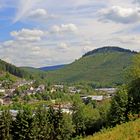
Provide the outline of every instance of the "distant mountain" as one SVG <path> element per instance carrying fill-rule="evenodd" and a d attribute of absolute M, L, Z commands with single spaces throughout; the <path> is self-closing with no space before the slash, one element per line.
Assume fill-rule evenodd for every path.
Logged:
<path fill-rule="evenodd" d="M 131 61 L 136 52 L 121 48 L 117 47 L 108 47 L 99 48 L 89 52 L 84 55 L 78 60 L 60 69 L 52 71 L 48 71 L 47 74 L 47 78 L 49 81 L 56 82 L 72 83 L 79 82 L 83 82 L 92 84 L 93 86 L 100 87 L 114 86 L 123 84 L 125 81 L 125 75 L 126 71 L 129 67 L 131 65 Z"/>
<path fill-rule="evenodd" d="M 47 71 L 57 70 L 62 68 L 67 65 L 62 64 L 64 65 L 57 65 L 53 66 L 43 67 L 39 68 L 40 70 Z"/>

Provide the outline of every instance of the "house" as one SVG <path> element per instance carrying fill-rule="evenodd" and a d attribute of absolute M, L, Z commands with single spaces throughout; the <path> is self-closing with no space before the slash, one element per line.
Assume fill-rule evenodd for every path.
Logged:
<path fill-rule="evenodd" d="M 31 95 L 34 94 L 32 95 L 36 94 L 35 90 L 27 90 L 24 92 L 28 95 Z"/>
<path fill-rule="evenodd" d="M 13 88 L 12 89 L 8 89 L 8 92 L 12 93 L 17 89 Z"/>
<path fill-rule="evenodd" d="M 10 110 L 10 115 L 11 113 L 12 117 L 16 117 L 19 111 L 17 110 Z"/>
<path fill-rule="evenodd" d="M 32 91 L 35 89 L 31 86 L 30 89 Z"/>
<path fill-rule="evenodd" d="M 56 92 L 56 90 L 57 89 L 53 88 L 49 91 L 52 93 Z"/>
<path fill-rule="evenodd" d="M 0 99 L 0 105 L 3 105 L 3 99 Z"/>
<path fill-rule="evenodd" d="M 3 98 L 3 103 L 4 105 L 8 105 L 12 103 L 11 98 L 10 96 L 7 96 Z"/>
<path fill-rule="evenodd" d="M 87 96 L 89 97 L 93 100 L 98 101 L 102 101 L 103 100 L 103 96 L 102 95 L 100 96 Z"/>
<path fill-rule="evenodd" d="M 0 93 L 5 93 L 5 89 L 0 89 Z"/>
<path fill-rule="evenodd" d="M 15 118 L 17 115 L 19 111 L 17 110 L 9 110 L 9 111 L 13 118 Z M 1 115 L 3 111 L 0 111 L 0 115 Z"/>
<path fill-rule="evenodd" d="M 77 93 L 80 93 L 81 91 L 82 90 L 75 88 L 77 87 L 70 87 L 68 88 L 70 93 L 75 93 L 73 94 Z"/>
<path fill-rule="evenodd" d="M 39 88 L 43 90 L 45 90 L 45 85 L 41 84 L 43 85 L 39 85 Z"/>
<path fill-rule="evenodd" d="M 59 89 L 63 89 L 64 87 L 64 85 L 53 85 L 53 87 Z"/>
<path fill-rule="evenodd" d="M 68 114 L 72 114 L 72 110 L 64 108 L 62 108 L 62 112 Z"/>
<path fill-rule="evenodd" d="M 40 85 L 36 90 L 36 92 L 43 92 L 45 89 L 45 85 Z"/>
<path fill-rule="evenodd" d="M 92 95 L 87 96 L 81 97 L 83 100 L 84 101 L 88 100 L 89 98 L 94 101 L 101 102 L 104 98 L 102 95 L 98 96 Z"/>
<path fill-rule="evenodd" d="M 99 91 L 106 92 L 112 94 L 110 93 L 115 93 L 117 90 L 117 88 L 99 88 L 95 89 L 95 91 Z"/>

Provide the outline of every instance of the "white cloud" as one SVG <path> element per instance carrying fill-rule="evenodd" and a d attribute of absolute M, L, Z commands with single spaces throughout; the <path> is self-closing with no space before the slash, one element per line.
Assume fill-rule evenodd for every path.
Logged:
<path fill-rule="evenodd" d="M 58 49 L 63 51 L 67 51 L 69 49 L 69 45 L 63 42 L 62 42 L 58 44 Z"/>
<path fill-rule="evenodd" d="M 110 8 L 103 9 L 99 12 L 100 14 L 100 20 L 105 21 L 112 21 L 118 23 L 128 24 L 131 23 L 135 23 L 139 21 L 140 21 L 140 8 L 126 8 L 119 6 L 114 6 Z"/>
<path fill-rule="evenodd" d="M 121 43 L 126 44 L 135 44 L 139 45 L 140 43 L 140 37 L 136 35 L 125 35 L 121 37 L 118 37 L 118 39 Z"/>
<path fill-rule="evenodd" d="M 80 46 L 74 46 L 64 42 L 53 41 L 55 42 L 51 44 L 50 42 L 40 37 L 43 35 L 43 31 L 39 30 L 35 30 L 23 29 L 19 31 L 15 31 L 11 32 L 11 35 L 15 38 L 12 40 L 5 41 L 1 43 L 0 44 L 0 53 L 1 59 L 14 64 L 18 66 L 31 66 L 38 67 L 50 65 L 60 64 L 65 63 L 69 63 L 81 55 L 81 50 Z"/>
<path fill-rule="evenodd" d="M 7 41 L 6 41 L 2 44 L 5 46 L 11 46 L 9 45 L 13 44 L 14 41 L 13 40 L 9 40 Z"/>
<path fill-rule="evenodd" d="M 43 31 L 35 29 L 32 30 L 28 29 L 23 29 L 19 31 L 15 31 L 11 32 L 11 36 L 18 40 L 25 41 L 37 41 L 41 40 L 41 36 L 42 38 L 45 34 Z"/>
<path fill-rule="evenodd" d="M 70 63 L 81 56 L 82 55 L 82 51 L 80 46 L 72 46 L 68 45 L 65 43 L 56 44 L 50 45 L 47 44 L 47 41 L 41 40 L 41 41 L 37 43 L 28 42 L 22 43 L 18 40 L 13 40 L 11 43 L 3 42 L 2 47 L 0 50 L 0 53 L 1 59 L 5 60 L 18 66 L 29 66 L 38 67 L 52 65 L 60 64 L 65 63 L 63 64 Z M 43 41 L 43 45 L 42 43 Z M 4 45 L 5 43 L 5 47 Z"/>
<path fill-rule="evenodd" d="M 32 18 L 39 18 L 37 17 L 43 18 L 48 16 L 47 11 L 44 9 L 37 9 L 35 10 L 34 10 L 29 13 L 29 17 Z"/>
<path fill-rule="evenodd" d="M 66 32 L 76 33 L 78 30 L 77 26 L 74 24 L 63 24 L 59 26 L 58 25 L 54 25 L 51 30 L 52 33 L 68 33 Z"/>

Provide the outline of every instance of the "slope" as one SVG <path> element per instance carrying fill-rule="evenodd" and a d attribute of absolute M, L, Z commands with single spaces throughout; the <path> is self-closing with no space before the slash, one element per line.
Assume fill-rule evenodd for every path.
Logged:
<path fill-rule="evenodd" d="M 85 138 L 84 140 L 140 140 L 140 119 L 136 120 L 132 122 L 124 123 L 126 124 L 119 125 L 111 129 L 106 130 L 98 133 L 93 136 Z"/>
<path fill-rule="evenodd" d="M 24 70 L 26 72 L 31 74 L 33 78 L 37 80 L 41 80 L 41 83 L 43 79 L 44 83 L 46 79 L 47 80 L 46 72 L 37 68 L 29 67 L 20 67 L 20 69 Z"/>
<path fill-rule="evenodd" d="M 83 57 L 70 64 L 65 66 L 64 68 L 54 71 L 47 72 L 47 79 L 53 82 L 63 82 L 67 83 L 84 82 L 91 83 L 95 86 L 99 86 L 103 87 L 120 85 L 120 84 L 124 83 L 125 79 L 124 75 L 128 67 L 130 66 L 132 58 L 135 54 L 135 52 L 133 52 L 123 49 L 118 51 L 118 47 L 104 47 L 105 48 L 101 48 L 97 50 L 92 52 L 92 53 L 84 55 Z"/>
<path fill-rule="evenodd" d="M 13 65 L 2 60 L 0 60 L 0 72 L 8 72 L 8 73 L 17 77 L 24 78 L 30 78 L 31 75 L 27 72 Z"/>

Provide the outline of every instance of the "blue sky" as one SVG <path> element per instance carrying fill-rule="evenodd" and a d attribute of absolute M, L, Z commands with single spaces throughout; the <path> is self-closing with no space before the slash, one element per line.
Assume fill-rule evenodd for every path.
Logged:
<path fill-rule="evenodd" d="M 20 66 L 31 66 L 36 67 L 54 65 L 62 64 L 66 63 L 70 63 L 77 59 L 82 55 L 88 51 L 101 47 L 108 45 L 121 47 L 139 51 L 140 41 L 140 0 L 83 0 L 0 0 L 0 58 L 15 65 Z"/>

